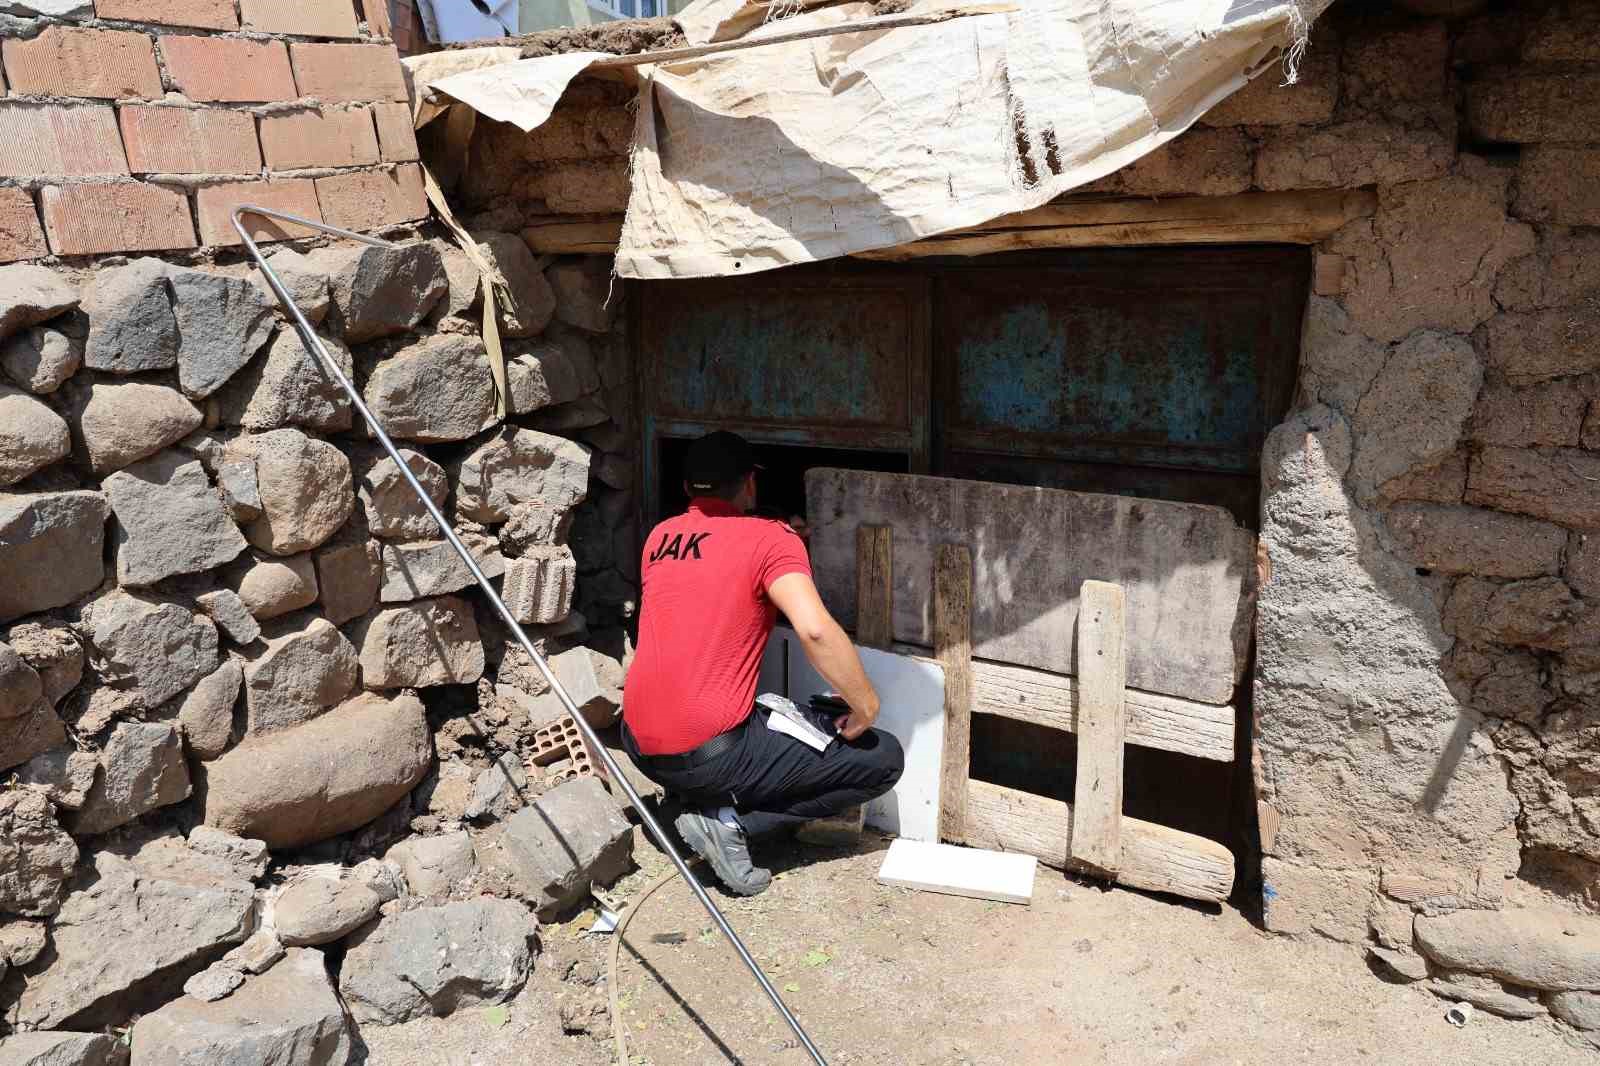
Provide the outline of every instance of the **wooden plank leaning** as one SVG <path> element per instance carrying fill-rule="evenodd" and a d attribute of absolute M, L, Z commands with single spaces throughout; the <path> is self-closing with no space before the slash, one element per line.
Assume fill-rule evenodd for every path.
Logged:
<path fill-rule="evenodd" d="M 1114 878 L 1119 869 L 1122 844 L 1123 756 L 1125 733 L 1124 694 L 1126 673 L 1124 599 L 1120 585 L 1090 579 L 1082 583 L 1076 636 L 1078 669 L 1077 760 L 1073 829 L 1068 846 L 1074 864 Z"/>
<path fill-rule="evenodd" d="M 945 671 L 945 725 L 941 787 L 940 838 L 953 843 L 965 843 L 970 750 L 972 679 L 971 642 L 972 586 L 972 557 L 968 546 L 947 544 L 939 546 L 935 559 L 933 592 L 935 652 Z"/>

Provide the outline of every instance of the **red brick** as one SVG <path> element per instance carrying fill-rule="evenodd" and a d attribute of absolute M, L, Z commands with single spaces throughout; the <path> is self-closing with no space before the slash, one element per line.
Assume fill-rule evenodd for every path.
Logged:
<path fill-rule="evenodd" d="M 419 166 L 406 164 L 389 171 L 355 172 L 316 179 L 318 198 L 322 206 L 324 219 L 331 224 L 356 231 L 376 229 L 401 222 L 418 219 L 427 216 L 428 208 Z"/>
<path fill-rule="evenodd" d="M 115 110 L 109 105 L 62 106 L 0 102 L 0 176 L 23 177 L 58 176 L 121 176 L 129 172 L 116 122 Z"/>
<path fill-rule="evenodd" d="M 301 95 L 316 97 L 327 102 L 407 101 L 408 97 L 398 53 L 391 45 L 294 43 L 289 46 L 296 81 Z"/>
<path fill-rule="evenodd" d="M 59 255 L 79 255 L 126 251 L 143 251 L 192 248 L 196 243 L 187 197 L 179 190 L 132 181 L 128 182 L 45 187 L 42 191 L 43 217 L 52 250 Z"/>
<path fill-rule="evenodd" d="M 297 96 L 285 46 L 281 41 L 259 41 L 231 38 L 174 35 L 160 38 L 160 49 L 174 86 L 191 100 L 205 102 L 256 102 L 290 100 Z"/>
<path fill-rule="evenodd" d="M 377 103 L 372 108 L 383 160 L 387 162 L 410 162 L 420 159 L 410 105 L 395 103 Z"/>
<path fill-rule="evenodd" d="M 201 188 L 196 194 L 201 238 L 206 245 L 236 245 L 241 243 L 232 224 L 231 213 L 238 205 L 248 203 L 319 221 L 323 219 L 313 182 L 308 178 L 271 182 L 262 181 L 231 183 Z M 254 216 L 245 216 L 246 227 L 258 241 L 273 241 L 311 235 L 318 231 L 292 224 L 274 222 Z"/>
<path fill-rule="evenodd" d="M 247 175 L 258 175 L 263 165 L 253 117 L 249 113 L 212 108 L 201 109 L 165 106 L 135 105 L 120 108 L 121 129 L 130 168 L 136 173 Z"/>
<path fill-rule="evenodd" d="M 327 37 L 358 37 L 359 33 L 353 0 L 241 0 L 244 28 L 266 32 Z"/>
<path fill-rule="evenodd" d="M 262 147 L 268 167 L 275 171 L 309 167 L 334 167 L 371 164 L 379 161 L 378 143 L 371 116 L 365 108 L 325 111 L 313 110 L 263 117 L 260 134 Z"/>
<path fill-rule="evenodd" d="M 31 195 L 24 189 L 0 188 L 0 264 L 45 256 L 48 251 L 43 232 Z"/>
<path fill-rule="evenodd" d="M 140 33 L 53 25 L 30 40 L 6 39 L 0 47 L 7 81 L 13 94 L 42 94 L 92 98 L 158 98 L 163 94 L 161 79 L 150 38 Z"/>
<path fill-rule="evenodd" d="M 95 0 L 96 15 L 104 19 L 117 19 L 166 25 L 231 30 L 240 28 L 232 0 Z"/>
<path fill-rule="evenodd" d="M 392 38 L 392 23 L 389 5 L 389 0 L 359 0 L 363 18 L 367 23 L 369 32 L 379 37 Z"/>

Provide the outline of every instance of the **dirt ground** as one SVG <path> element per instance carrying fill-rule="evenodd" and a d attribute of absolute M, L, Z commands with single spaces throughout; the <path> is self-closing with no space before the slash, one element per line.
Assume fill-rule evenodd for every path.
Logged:
<path fill-rule="evenodd" d="M 1464 1030 L 1444 1022 L 1444 1002 L 1421 989 L 1386 985 L 1349 946 L 1270 938 L 1233 909 L 1204 909 L 1125 890 L 1105 890 L 1040 866 L 1031 907 L 992 903 L 879 886 L 873 879 L 887 842 L 872 835 L 857 850 L 784 845 L 757 857 L 779 872 L 772 889 L 751 901 L 715 896 L 833 1066 L 965 1066 L 1181 1064 L 1243 1066 L 1370 1063 L 1592 1066 L 1598 1053 L 1546 1020 L 1513 1022 L 1478 1013 Z M 631 1066 L 800 1066 L 810 1062 L 681 881 L 658 890 L 631 922 L 621 957 L 619 988 Z M 592 1016 L 593 1035 L 562 1033 L 561 1007 L 581 1021 L 603 1005 L 607 937 L 586 934 L 592 913 L 547 930 L 535 978 L 504 1015 L 478 1008 L 442 1019 L 365 1032 L 372 1066 L 513 1066 L 554 1063 L 600 1066 L 614 1062 L 609 1026 L 602 1013 Z M 612 893 L 620 900 L 634 897 L 668 868 L 665 859 L 640 840 L 640 868 Z"/>

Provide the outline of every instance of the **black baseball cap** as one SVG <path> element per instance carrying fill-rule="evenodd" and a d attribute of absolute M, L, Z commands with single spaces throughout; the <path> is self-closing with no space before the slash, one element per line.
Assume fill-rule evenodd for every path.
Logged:
<path fill-rule="evenodd" d="M 720 490 L 761 467 L 756 463 L 753 448 L 743 437 L 728 431 L 714 431 L 693 442 L 688 449 L 684 462 L 684 480 L 692 492 L 712 492 Z"/>

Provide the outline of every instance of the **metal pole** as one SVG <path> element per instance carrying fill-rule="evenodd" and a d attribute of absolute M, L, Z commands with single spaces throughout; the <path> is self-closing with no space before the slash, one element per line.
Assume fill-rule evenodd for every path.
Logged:
<path fill-rule="evenodd" d="M 602 761 L 612 781 L 619 785 L 651 834 L 738 954 L 817 1066 L 828 1066 L 823 1056 L 752 955 L 692 872 L 610 753 L 510 611 L 370 410 L 353 384 L 331 356 L 242 223 L 242 215 L 251 214 L 295 224 L 376 247 L 398 247 L 389 242 L 304 218 L 252 205 L 241 205 L 232 212 L 233 226 L 279 300 L 290 313 L 307 349 L 316 355 L 325 370 L 339 384 L 498 613 L 557 696 L 596 756 Z"/>

